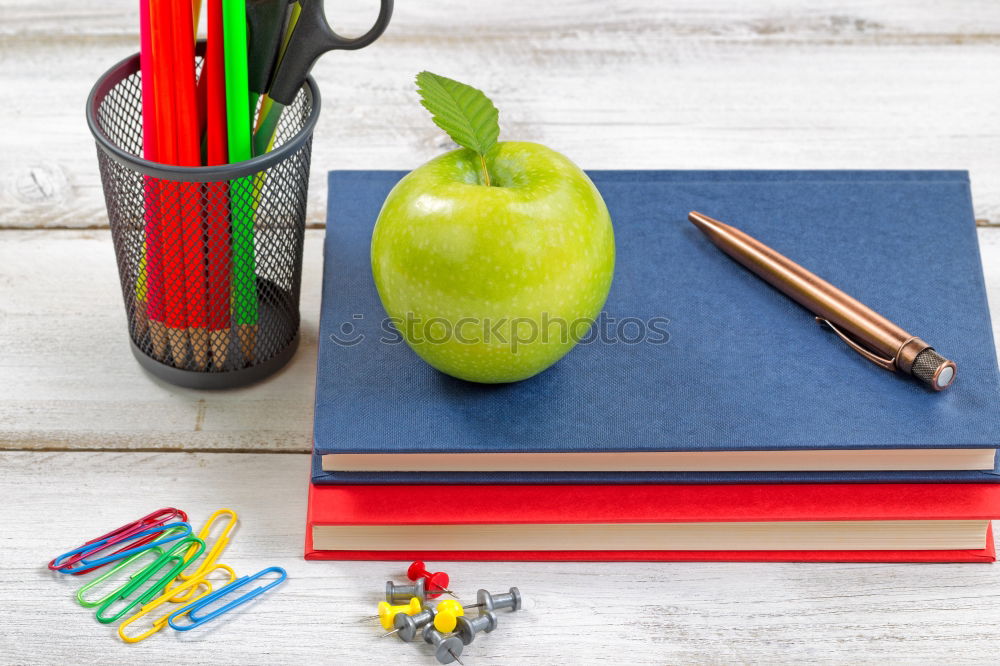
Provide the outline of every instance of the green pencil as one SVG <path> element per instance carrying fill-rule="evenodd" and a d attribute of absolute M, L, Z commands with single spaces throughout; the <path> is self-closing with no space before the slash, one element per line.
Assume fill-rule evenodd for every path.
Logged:
<path fill-rule="evenodd" d="M 232 300 L 236 329 L 245 360 L 253 362 L 258 323 L 258 305 L 255 270 L 254 225 L 254 177 L 250 175 L 230 181 L 232 224 L 233 263 Z M 232 163 L 252 159 L 250 118 L 246 13 L 244 0 L 222 0 L 225 59 L 227 126 L 229 161 Z"/>

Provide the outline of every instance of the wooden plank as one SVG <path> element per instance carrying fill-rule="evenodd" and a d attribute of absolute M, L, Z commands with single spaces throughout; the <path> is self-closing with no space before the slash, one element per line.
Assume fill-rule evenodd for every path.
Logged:
<path fill-rule="evenodd" d="M 5 282 L 19 286 L 0 302 L 0 338 L 7 342 L 0 366 L 0 448 L 41 448 L 212 449 L 309 451 L 317 342 L 322 241 L 322 231 L 307 231 L 301 304 L 302 319 L 300 347 L 290 365 L 255 387 L 219 392 L 204 392 L 182 389 L 160 382 L 140 369 L 129 350 L 125 316 L 109 232 L 105 230 L 0 232 L 0 264 Z"/>
<path fill-rule="evenodd" d="M 378 638 L 378 624 L 357 622 L 360 616 L 373 612 L 386 579 L 404 580 L 404 562 L 306 562 L 301 559 L 308 459 L 303 455 L 143 453 L 6 453 L 0 454 L 5 510 L 0 513 L 0 602 L 7 610 L 0 635 L 0 663 L 35 664 L 145 661 L 151 663 L 304 663 L 322 659 L 331 663 L 434 663 L 428 646 Z M 996 565 L 637 563 L 430 563 L 450 573 L 454 590 L 467 601 L 479 587 L 500 591 L 516 584 L 525 596 L 525 610 L 501 615 L 499 629 L 468 646 L 462 660 L 470 664 L 540 663 L 547 664 L 610 663 L 614 664 L 851 662 L 993 663 L 1000 615 L 1000 569 Z M 183 635 L 168 630 L 134 647 L 120 642 L 113 627 L 101 625 L 71 598 L 81 580 L 47 571 L 43 562 L 91 537 L 164 505 L 186 509 L 196 527 L 217 507 L 231 507 L 242 521 L 222 559 L 242 575 L 276 564 L 289 572 L 288 582 L 230 617 Z"/>
<path fill-rule="evenodd" d="M 544 142 L 589 168 L 970 168 L 978 218 L 1000 224 L 1000 110 L 1000 5 L 990 0 L 939 2 L 920 0 L 743 3 L 736 0 L 679 3 L 617 2 L 613 12 L 596 0 L 549 3 L 514 0 L 459 12 L 449 0 L 426 0 L 398 4 L 390 30 L 372 49 L 326 56 L 314 71 L 327 101 L 315 136 L 309 222 L 322 227 L 326 187 L 324 172 L 331 168 L 413 168 L 450 146 L 416 102 L 411 79 L 420 68 L 437 71 L 483 86 L 498 103 L 505 138 Z M 135 2 L 0 0 L 0 58 L 5 62 L 5 94 L 14 131 L 6 132 L 0 163 L 0 227 L 100 228 L 107 223 L 91 138 L 83 121 L 83 100 L 98 73 L 137 49 L 137 23 Z M 361 31 L 371 18 L 372 2 L 337 5 L 336 26 L 346 33 Z"/>
<path fill-rule="evenodd" d="M 303 317 L 301 347 L 288 367 L 272 378 L 250 388 L 220 392 L 202 392 L 175 388 L 152 378 L 140 369 L 130 353 L 111 242 L 108 231 L 35 231 L 0 231 L 0 262 L 3 284 L 13 285 L 0 300 L 0 339 L 6 342 L 0 359 L 0 449 L 49 449 L 204 450 L 302 452 L 310 450 L 320 292 L 322 231 L 307 231 L 301 309 Z M 1000 229 L 980 228 L 979 237 L 992 312 L 1000 312 Z M 1000 339 L 1000 316 L 993 316 L 995 339 Z"/>

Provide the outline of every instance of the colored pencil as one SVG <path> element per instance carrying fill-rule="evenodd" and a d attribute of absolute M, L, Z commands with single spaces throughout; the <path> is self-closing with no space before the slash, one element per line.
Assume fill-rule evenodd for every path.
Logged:
<path fill-rule="evenodd" d="M 193 32 L 196 40 L 197 36 L 200 19 L 202 0 L 191 0 L 193 19 Z"/>
<path fill-rule="evenodd" d="M 206 131 L 207 79 L 205 76 L 205 61 L 203 60 L 201 72 L 196 85 L 196 100 L 198 116 L 198 124 L 199 140 L 203 139 Z M 196 45 L 197 43 L 200 18 L 201 0 L 193 0 L 194 14 L 194 29 L 193 34 Z M 205 146 L 202 144 L 201 148 L 202 152 L 202 162 L 204 163 L 204 157 Z"/>
<path fill-rule="evenodd" d="M 206 288 L 206 262 L 202 222 L 201 187 L 200 183 L 182 182 L 177 184 L 180 198 L 187 328 L 195 367 L 200 370 L 207 370 L 209 349 Z M 190 0 L 165 0 L 171 9 L 174 46 L 172 50 L 174 80 L 175 132 L 177 147 L 176 165 L 188 167 L 201 166 L 197 114 L 193 26 Z"/>
<path fill-rule="evenodd" d="M 180 183 L 163 181 L 160 188 L 162 256 L 164 293 L 164 317 L 171 354 L 175 365 L 181 367 L 185 364 L 188 346 L 184 257 L 183 247 L 184 237 L 181 216 Z M 157 139 L 158 161 L 167 164 L 177 164 L 176 78 L 173 71 L 175 39 L 171 4 L 169 0 L 151 0 L 152 27 L 154 32 L 153 48 L 155 97 L 157 114 Z"/>
<path fill-rule="evenodd" d="M 228 353 L 230 330 L 230 273 L 232 269 L 229 238 L 229 188 L 225 182 L 206 183 L 206 212 L 208 253 L 208 321 L 214 368 L 218 370 L 225 364 Z M 219 165 L 228 163 L 224 45 L 222 14 L 222 0 L 207 0 L 207 36 L 206 53 L 202 73 L 206 97 L 206 166 Z"/>
<path fill-rule="evenodd" d="M 136 275 L 135 294 L 135 309 L 134 322 L 136 337 L 142 337 L 149 329 L 148 312 L 147 249 L 147 243 L 144 236 L 142 250 Z M 144 201 L 153 190 L 147 181 L 148 176 L 144 176 Z M 150 211 L 144 214 L 144 221 L 146 214 L 154 214 Z"/>
<path fill-rule="evenodd" d="M 137 292 L 137 310 L 135 314 L 138 334 L 142 334 L 148 326 L 154 355 L 158 360 L 165 361 L 167 340 L 163 320 L 162 254 L 159 223 L 159 181 L 154 177 L 144 176 L 144 223 L 145 231 L 144 254 L 140 265 L 136 288 Z M 140 64 L 142 101 L 143 157 L 151 161 L 157 161 L 156 116 L 153 65 L 153 44 L 149 0 L 140 0 Z"/>
<path fill-rule="evenodd" d="M 252 363 L 258 325 L 258 301 L 256 288 L 254 236 L 254 177 L 250 175 L 230 181 L 233 248 L 233 300 L 237 333 L 245 361 Z M 247 31 L 244 0 L 223 0 L 223 24 L 225 55 L 227 130 L 229 158 L 230 164 L 252 158 L 249 101 Z"/>

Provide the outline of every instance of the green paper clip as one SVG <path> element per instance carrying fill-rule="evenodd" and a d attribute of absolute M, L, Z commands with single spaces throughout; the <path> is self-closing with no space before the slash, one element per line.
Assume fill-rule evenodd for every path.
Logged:
<path fill-rule="evenodd" d="M 155 561 L 113 593 L 105 598 L 96 613 L 96 619 L 103 624 L 115 622 L 123 617 L 136 607 L 145 604 L 160 594 L 165 586 L 177 576 L 180 572 L 201 555 L 205 548 L 205 542 L 197 537 L 189 536 L 179 541 L 168 551 L 164 553 Z M 146 590 L 131 600 L 128 598 L 168 565 L 172 565 L 170 569 Z M 117 602 L 128 602 L 113 615 L 106 615 Z M 187 549 L 194 544 L 198 546 L 193 552 Z M 188 555 L 179 554 L 186 551 Z"/>
<path fill-rule="evenodd" d="M 145 564 L 137 571 L 129 576 L 128 580 L 133 580 L 143 572 L 163 555 L 164 551 L 158 546 L 133 555 L 117 564 L 112 568 L 93 580 L 80 587 L 75 596 L 78 603 L 85 608 L 91 608 L 102 604 L 115 594 L 124 584 L 118 586 L 103 596 L 95 600 L 89 600 L 85 598 L 86 593 L 113 577 L 122 570 L 127 568 L 133 563 L 143 559 L 152 559 L 149 563 Z"/>
<path fill-rule="evenodd" d="M 121 585 L 99 599 L 91 601 L 85 598 L 85 594 L 130 565 L 131 563 L 150 556 L 151 553 L 157 559 L 165 553 L 162 547 L 153 547 L 128 557 L 100 576 L 80 587 L 75 596 L 79 604 L 86 608 L 92 608 L 103 603 L 119 589 Z M 162 539 L 184 531 L 183 527 L 174 527 L 163 532 L 159 537 Z M 156 561 L 155 560 L 130 576 L 129 581 L 141 574 Z"/>

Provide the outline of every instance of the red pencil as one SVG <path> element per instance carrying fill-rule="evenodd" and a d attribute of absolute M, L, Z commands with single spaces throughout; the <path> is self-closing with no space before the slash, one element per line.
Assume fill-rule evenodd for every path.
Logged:
<path fill-rule="evenodd" d="M 206 183 L 206 211 L 208 254 L 208 322 L 214 366 L 219 369 L 224 365 L 228 352 L 230 332 L 230 278 L 231 266 L 229 228 L 229 195 L 227 182 Z M 207 47 L 202 77 L 206 96 L 206 165 L 219 165 L 228 163 L 223 29 L 222 22 L 222 0 L 207 0 Z"/>
<path fill-rule="evenodd" d="M 206 266 L 202 224 L 201 185 L 197 183 L 178 183 L 181 209 L 187 324 L 195 367 L 204 371 L 208 366 L 209 347 L 206 290 Z M 194 39 L 191 0 L 169 0 L 173 25 L 173 69 L 175 76 L 175 89 L 177 165 L 195 167 L 201 165 L 196 94 Z"/>
<path fill-rule="evenodd" d="M 161 180 L 160 195 L 160 209 L 164 304 L 164 321 L 175 366 L 183 367 L 187 354 L 187 323 L 184 260 L 184 240 L 180 209 L 181 183 Z M 157 153 L 159 161 L 166 164 L 177 164 L 178 150 L 177 140 L 176 93 L 176 78 L 173 71 L 175 39 L 172 7 L 170 0 L 154 0 L 150 2 L 153 36 L 154 81 L 157 131 Z"/>
<path fill-rule="evenodd" d="M 161 361 L 166 360 L 167 339 L 163 318 L 164 311 L 163 304 L 162 252 L 160 234 L 159 207 L 159 180 L 150 176 L 144 176 L 145 274 L 145 302 L 137 290 L 137 311 L 136 316 L 141 333 L 147 317 L 154 354 Z M 149 0 L 140 0 L 140 61 L 142 86 L 143 157 L 153 162 L 158 160 L 157 151 L 156 115 L 153 64 L 153 40 Z"/>

